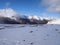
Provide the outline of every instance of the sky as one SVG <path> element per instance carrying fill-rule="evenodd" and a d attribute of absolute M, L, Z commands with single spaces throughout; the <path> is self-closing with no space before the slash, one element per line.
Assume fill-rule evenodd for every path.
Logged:
<path fill-rule="evenodd" d="M 60 0 L 0 0 L 0 9 L 9 8 L 10 8 L 19 13 L 19 14 L 26 15 L 34 15 L 46 17 L 59 17 L 60 19 Z"/>

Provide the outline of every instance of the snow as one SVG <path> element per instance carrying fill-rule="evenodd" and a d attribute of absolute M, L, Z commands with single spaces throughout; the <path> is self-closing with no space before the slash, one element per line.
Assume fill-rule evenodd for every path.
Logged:
<path fill-rule="evenodd" d="M 53 24 L 39 25 L 22 25 L 12 24 L 14 25 L 7 24 L 9 25 L 5 24 L 0 24 L 0 45 L 60 45 L 60 25 L 55 24 L 57 25 Z"/>
<path fill-rule="evenodd" d="M 34 19 L 39 20 L 38 16 L 34 15 L 32 16 L 28 16 L 28 19 Z"/>
<path fill-rule="evenodd" d="M 60 24 L 60 18 L 56 19 L 55 19 L 47 23 L 50 24 Z"/>

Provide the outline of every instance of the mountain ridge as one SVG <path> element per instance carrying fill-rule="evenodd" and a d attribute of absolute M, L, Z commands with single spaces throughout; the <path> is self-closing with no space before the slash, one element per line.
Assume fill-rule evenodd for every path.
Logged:
<path fill-rule="evenodd" d="M 0 22 L 4 21 L 3 22 L 5 21 L 5 23 L 9 24 L 46 24 L 52 19 L 44 19 L 46 18 L 41 19 L 41 18 L 35 15 L 30 16 L 22 15 L 19 14 L 12 9 L 10 8 L 6 8 L 8 9 L 1 9 L 0 12 L 0 19 L 1 21 Z M 1 20 L 2 19 L 4 20 Z M 7 21 L 7 22 L 6 23 L 6 21 Z M 16 23 L 14 23 L 14 22 L 15 22 Z"/>

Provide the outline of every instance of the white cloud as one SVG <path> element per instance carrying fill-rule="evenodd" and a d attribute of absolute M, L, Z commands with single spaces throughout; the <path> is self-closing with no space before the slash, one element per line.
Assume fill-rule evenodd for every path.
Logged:
<path fill-rule="evenodd" d="M 42 5 L 47 7 L 46 10 L 46 11 L 51 12 L 60 13 L 60 0 L 42 0 L 41 5 L 42 3 Z"/>
<path fill-rule="evenodd" d="M 11 19 L 11 17 L 16 15 L 17 14 L 13 9 L 9 8 L 5 9 L 0 9 L 0 16 L 6 17 L 10 17 Z"/>

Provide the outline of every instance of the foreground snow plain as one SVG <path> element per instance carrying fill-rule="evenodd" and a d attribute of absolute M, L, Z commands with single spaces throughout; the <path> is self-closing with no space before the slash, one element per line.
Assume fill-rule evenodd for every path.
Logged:
<path fill-rule="evenodd" d="M 60 25 L 56 24 L 55 26 L 55 24 L 51 24 L 39 25 L 18 25 L 16 24 L 14 25 L 15 24 L 11 25 L 7 24 L 9 25 L 5 24 L 0 24 L 0 45 L 60 45 Z"/>

